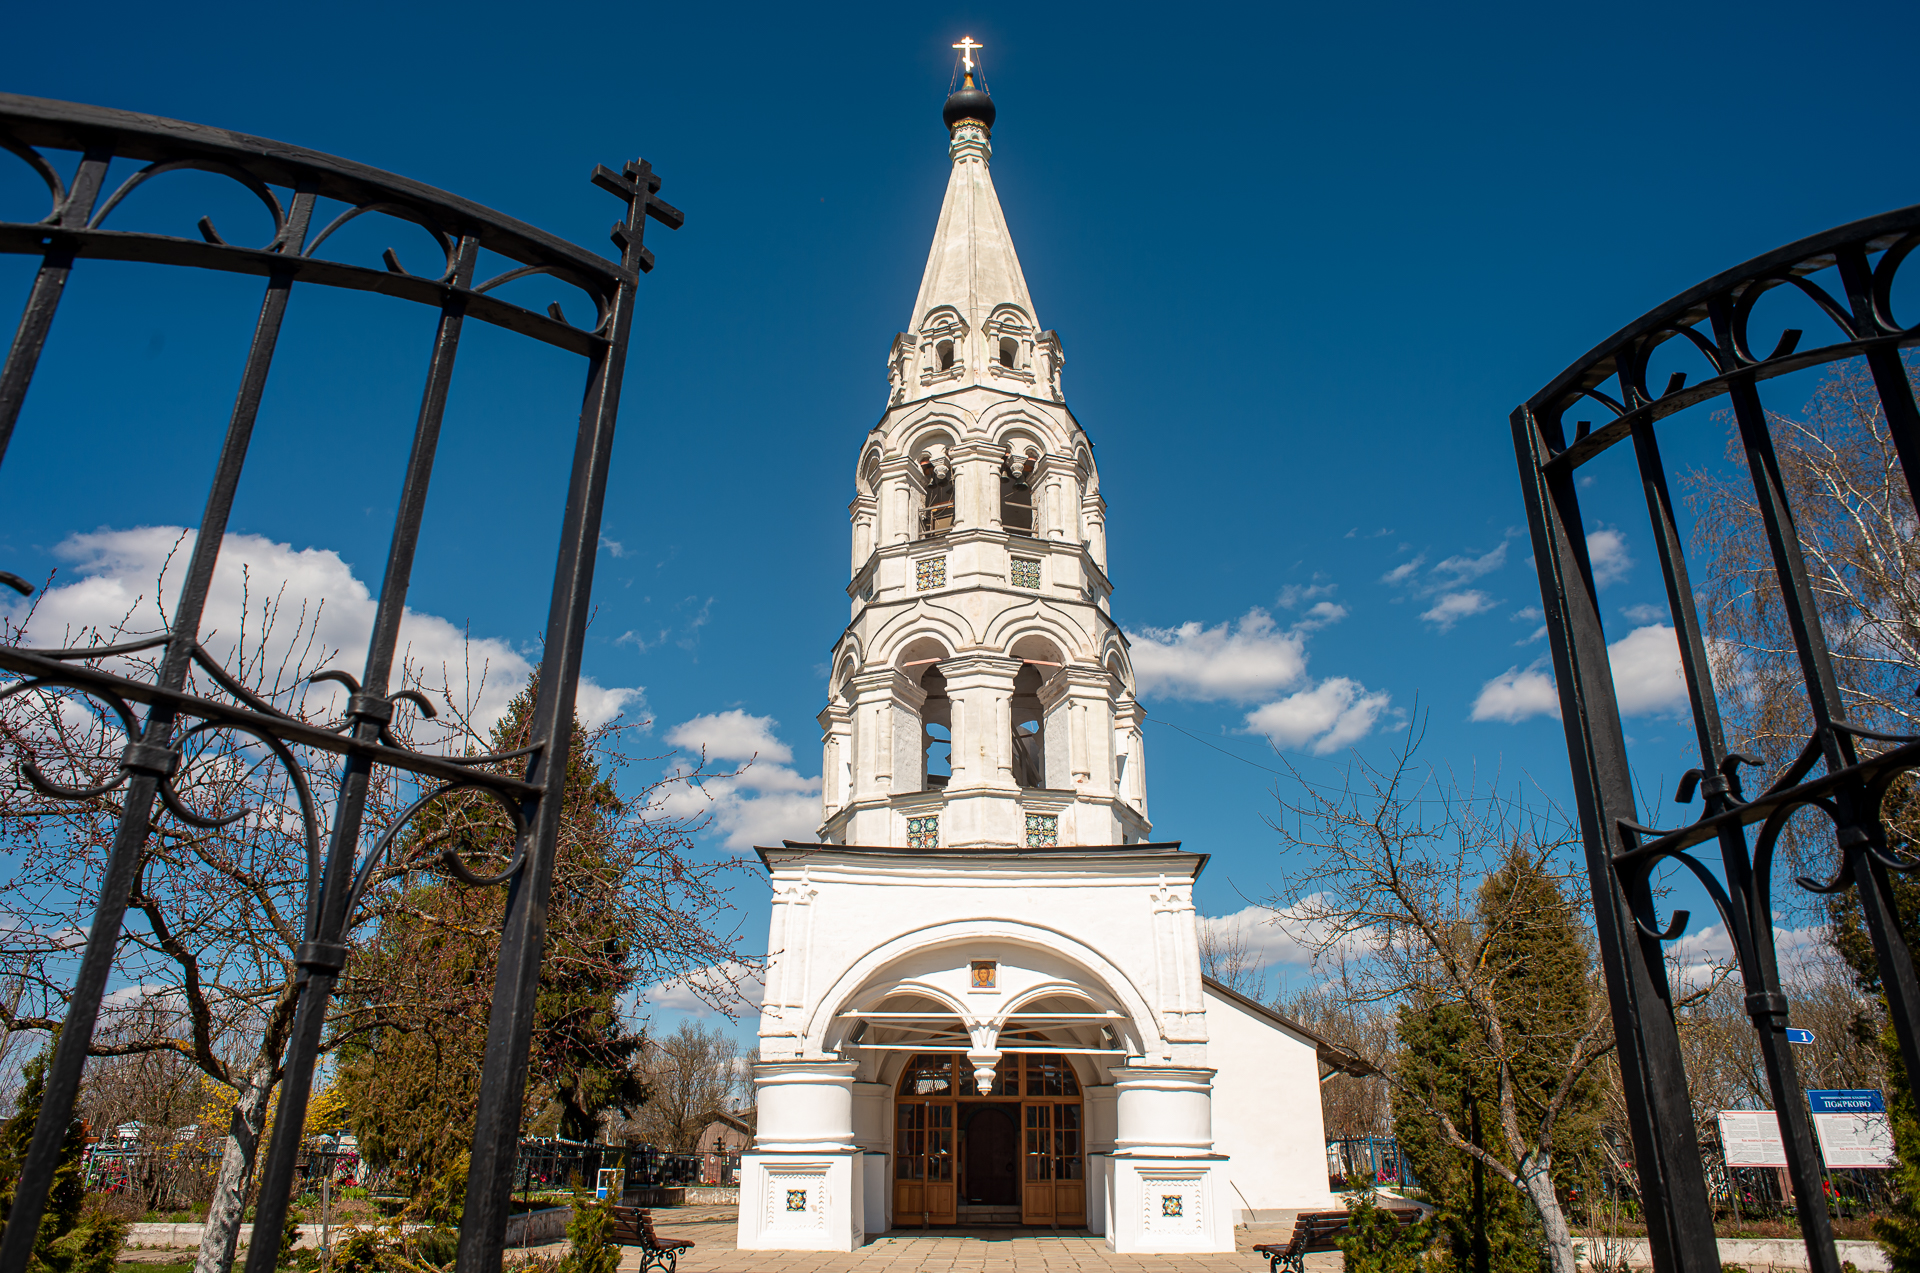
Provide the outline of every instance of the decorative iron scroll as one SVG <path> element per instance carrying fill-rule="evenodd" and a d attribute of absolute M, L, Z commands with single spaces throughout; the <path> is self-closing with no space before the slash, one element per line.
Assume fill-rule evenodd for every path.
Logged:
<path fill-rule="evenodd" d="M 93 789 L 65 788 L 26 763 L 22 775 L 46 795 L 84 800 L 124 786 L 123 809 L 0 1254 L 0 1273 L 24 1273 L 69 1121 L 156 799 L 176 818 L 206 827 L 232 820 L 195 813 L 171 785 L 187 740 L 209 731 L 230 730 L 259 742 L 285 770 L 301 810 L 309 865 L 304 939 L 291 954 L 304 979 L 255 1217 L 248 1273 L 271 1273 L 284 1225 L 326 1007 L 346 958 L 345 928 L 356 901 L 408 822 L 440 798 L 475 791 L 502 806 L 515 836 L 505 869 L 476 875 L 452 846 L 429 841 L 449 873 L 470 886 L 512 884 L 506 906 L 457 1264 L 462 1273 L 498 1273 L 515 1155 L 561 799 L 546 799 L 550 774 L 565 774 L 601 514 L 639 273 L 654 264 L 643 238 L 648 218 L 677 229 L 683 216 L 656 196 L 661 182 L 644 160 L 593 171 L 591 181 L 627 204 L 612 230 L 614 261 L 455 195 L 332 156 L 219 129 L 97 107 L 0 94 L 0 146 L 29 167 L 48 188 L 48 213 L 35 222 L 0 222 L 0 250 L 42 260 L 0 376 L 1 462 L 70 275 L 79 259 L 147 262 L 263 276 L 266 290 L 184 583 L 165 634 L 123 644 L 52 650 L 0 645 L 1 697 L 49 688 L 79 692 L 108 708 L 128 737 L 117 778 Z M 202 616 L 286 308 L 296 283 L 360 290 L 433 307 L 440 311 L 363 674 L 321 673 L 348 690 L 345 722 L 334 730 L 293 718 L 227 675 L 200 645 Z M 453 757 L 407 748 L 389 728 L 402 705 L 432 716 L 424 695 L 390 688 L 410 577 L 462 326 L 470 317 L 583 356 L 587 370 L 528 746 L 505 754 Z M 114 228 L 112 215 L 149 183 L 183 169 L 231 179 L 265 206 L 273 234 L 256 247 L 231 243 L 203 216 L 194 239 Z M 432 276 L 409 273 L 389 248 L 379 269 L 319 255 L 338 229 L 370 213 L 415 225 L 434 239 L 445 266 Z M 437 782 L 357 860 L 370 775 L 379 765 Z M 592 321 L 576 326 L 556 303 L 537 313 L 497 294 L 507 282 L 544 274 L 587 293 Z M 337 756 L 339 785 L 330 835 L 323 846 L 310 783 L 292 748 Z M 151 649 L 158 673 L 148 680 L 96 664 Z M 186 689 L 195 668 L 227 695 L 213 698 Z M 505 258 L 508 268 L 476 283 L 482 252 Z M 0 570 L 0 583 L 24 594 L 33 591 L 17 574 Z M 65 170 L 47 152 L 78 152 Z"/>
<path fill-rule="evenodd" d="M 1920 988 L 1895 909 L 1887 873 L 1920 869 L 1920 862 L 1890 846 L 1880 807 L 1892 783 L 1920 766 L 1920 739 L 1875 733 L 1849 724 L 1758 390 L 1760 381 L 1852 357 L 1865 360 L 1915 505 L 1920 505 L 1920 417 L 1900 349 L 1920 342 L 1920 323 L 1901 325 L 1892 309 L 1895 279 L 1920 240 L 1920 206 L 1862 220 L 1794 243 L 1710 279 L 1621 329 L 1513 412 L 1511 422 L 1535 551 L 1572 769 L 1654 1260 L 1659 1273 L 1713 1273 L 1719 1263 L 1661 947 L 1685 930 L 1685 911 L 1663 927 L 1655 916 L 1651 876 L 1659 862 L 1673 860 L 1696 877 L 1719 909 L 1731 934 L 1783 1135 L 1813 1273 L 1840 1273 L 1809 1116 L 1785 1034 L 1790 1003 L 1781 992 L 1772 927 L 1772 870 L 1777 841 L 1794 811 L 1815 808 L 1832 821 L 1843 867 L 1832 881 L 1797 880 L 1815 893 L 1857 888 L 1908 1074 L 1920 1073 Z M 1797 758 L 1759 795 L 1746 795 L 1737 770 L 1760 760 L 1728 749 L 1655 426 L 1674 412 L 1724 395 L 1730 402 L 1802 673 L 1812 728 Z M 1688 826 L 1661 831 L 1637 822 L 1626 752 L 1577 493 L 1576 471 L 1615 444 L 1632 441 L 1677 638 L 1701 759 L 1680 783 L 1679 802 L 1703 796 L 1703 815 Z M 1804 350 L 1802 330 L 1787 329 L 1768 352 L 1757 353 L 1749 332 L 1759 300 L 1780 286 L 1797 290 L 1831 323 L 1831 340 Z M 1653 352 L 1676 338 L 1703 355 L 1712 374 L 1692 386 L 1677 372 L 1657 394 L 1648 387 Z M 1723 862 L 1719 875 L 1689 852 L 1712 843 Z M 1576 421 L 1569 441 L 1565 417 L 1577 408 L 1602 422 Z"/>

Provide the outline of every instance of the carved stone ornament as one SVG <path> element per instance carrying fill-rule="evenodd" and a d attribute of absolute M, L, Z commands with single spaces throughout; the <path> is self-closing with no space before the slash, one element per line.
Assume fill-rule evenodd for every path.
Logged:
<path fill-rule="evenodd" d="M 1027 446 L 1021 454 L 1010 453 L 1003 459 L 1002 472 L 1010 479 L 1024 483 L 1028 482 L 1036 470 L 1041 455 L 1033 446 Z"/>
<path fill-rule="evenodd" d="M 936 444 L 920 454 L 919 460 L 923 473 L 930 483 L 945 483 L 951 479 L 952 469 L 947 447 L 941 444 Z"/>

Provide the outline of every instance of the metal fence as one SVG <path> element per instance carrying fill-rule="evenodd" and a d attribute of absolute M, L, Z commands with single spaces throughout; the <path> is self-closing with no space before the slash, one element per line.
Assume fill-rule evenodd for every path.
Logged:
<path fill-rule="evenodd" d="M 1364 1182 L 1398 1188 L 1417 1187 L 1418 1183 L 1395 1137 L 1366 1136 L 1329 1138 L 1326 1143 L 1330 1187 L 1337 1190 L 1358 1187 Z"/>
<path fill-rule="evenodd" d="M 334 156 L 205 126 L 82 105 L 0 94 L 0 145 L 47 187 L 47 213 L 32 222 L 0 221 L 0 249 L 41 261 L 0 375 L 0 460 L 7 448 L 70 276 L 82 260 L 136 262 L 263 277 L 263 296 L 183 584 L 164 634 L 144 641 L 72 649 L 0 647 L 0 695 L 46 690 L 90 696 L 125 730 L 119 777 L 102 787 L 75 791 L 26 774 L 45 795 L 93 801 L 118 788 L 121 815 L 0 1253 L 0 1273 L 25 1273 L 69 1121 L 156 805 L 197 826 L 223 825 L 191 809 L 172 785 L 187 739 L 225 731 L 271 753 L 300 799 L 308 869 L 304 937 L 289 955 L 304 977 L 271 1145 L 266 1153 L 248 1273 L 270 1273 L 300 1160 L 300 1138 L 327 1004 L 346 959 L 345 928 L 358 895 L 414 817 L 449 796 L 495 803 L 514 827 L 512 855 L 498 872 L 477 871 L 437 836 L 416 847 L 466 885 L 508 887 L 457 1266 L 464 1273 L 498 1273 L 515 1155 L 561 800 L 548 781 L 565 774 L 606 481 L 639 274 L 653 264 L 642 238 L 649 218 L 677 228 L 682 216 L 655 195 L 661 183 L 643 160 L 593 172 L 591 182 L 624 202 L 612 260 L 452 194 Z M 332 728 L 295 719 L 229 677 L 200 645 L 202 617 L 287 310 L 295 292 L 311 285 L 365 292 L 437 310 L 410 456 L 395 478 L 400 498 L 362 674 L 326 673 L 349 688 L 345 717 Z M 528 746 L 510 754 L 454 757 L 408 749 L 388 729 L 399 707 L 430 710 L 423 697 L 392 685 L 399 635 L 442 422 L 464 324 L 469 318 L 582 357 L 585 376 Z M 268 210 L 273 234 L 257 246 L 228 243 L 205 216 L 192 237 L 123 230 L 109 224 L 115 210 L 182 169 L 228 178 Z M 433 236 L 445 266 L 432 276 L 408 273 L 390 250 L 376 266 L 321 253 L 337 230 L 365 215 Z M 362 854 L 364 802 L 376 765 L 410 774 L 430 789 Z M 581 288 L 595 312 L 578 327 L 555 304 L 543 313 L 504 300 L 497 288 L 536 274 Z M 303 754 L 322 758 L 312 779 L 337 784 L 326 841 Z M 152 679 L 122 675 L 101 663 L 146 650 L 159 662 Z M 105 435 L 63 422 L 73 433 L 76 463 Z M 220 687 L 217 698 L 188 691 L 195 669 Z M 0 584 L 28 594 L 26 581 L 0 567 Z"/>
<path fill-rule="evenodd" d="M 1901 325 L 1893 310 L 1898 272 L 1920 242 L 1920 206 L 1877 216 L 1803 239 L 1711 278 L 1626 325 L 1513 411 L 1511 424 L 1542 593 L 1634 1148 L 1655 1267 L 1662 1273 L 1715 1273 L 1718 1262 L 1707 1181 L 1696 1139 L 1662 947 L 1685 931 L 1685 911 L 1664 922 L 1656 914 L 1654 870 L 1665 861 L 1686 869 L 1713 899 L 1731 936 L 1783 1136 L 1813 1273 L 1839 1273 L 1818 1153 L 1786 1033 L 1790 1005 L 1781 990 L 1773 938 L 1772 858 L 1789 816 L 1811 808 L 1831 823 L 1840 866 L 1832 880 L 1799 879 L 1814 894 L 1856 889 L 1908 1074 L 1920 1074 L 1920 984 L 1894 908 L 1889 872 L 1914 870 L 1920 863 L 1890 842 L 1881 807 L 1891 787 L 1920 763 L 1920 739 L 1870 731 L 1849 722 L 1762 402 L 1760 384 L 1785 374 L 1857 357 L 1867 365 L 1910 494 L 1920 491 L 1920 415 L 1900 350 L 1920 342 L 1920 325 Z M 1659 438 L 1662 422 L 1681 410 L 1723 398 L 1731 408 L 1812 724 L 1799 755 L 1754 796 L 1744 790 L 1738 767 L 1762 762 L 1728 747 Z M 1610 448 L 1631 442 L 1688 691 L 1699 762 L 1682 780 L 1677 801 L 1704 800 L 1701 816 L 1687 826 L 1659 828 L 1640 823 L 1580 498 L 1582 485 L 1605 480 L 1605 470 L 1581 471 Z M 1755 306 L 1775 288 L 1793 288 L 1815 307 L 1825 328 L 1808 349 L 1801 329 L 1785 329 L 1770 346 L 1755 331 Z M 1671 339 L 1703 358 L 1708 374 L 1693 384 L 1676 371 L 1658 391 L 1649 385 L 1650 359 Z"/>

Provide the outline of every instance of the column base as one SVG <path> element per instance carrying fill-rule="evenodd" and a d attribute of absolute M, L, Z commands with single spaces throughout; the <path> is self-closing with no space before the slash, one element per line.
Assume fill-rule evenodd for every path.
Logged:
<path fill-rule="evenodd" d="M 853 1251 L 866 1240 L 864 1161 L 869 1156 L 856 1148 L 811 1152 L 751 1152 L 741 1155 L 737 1246 L 744 1250 L 798 1250 Z"/>
<path fill-rule="evenodd" d="M 1222 1155 L 1167 1157 L 1138 1157 L 1118 1153 L 1105 1161 L 1105 1242 L 1114 1253 L 1230 1253 L 1235 1249 L 1232 1210 L 1225 1197 L 1230 1189 L 1225 1172 L 1229 1159 Z"/>

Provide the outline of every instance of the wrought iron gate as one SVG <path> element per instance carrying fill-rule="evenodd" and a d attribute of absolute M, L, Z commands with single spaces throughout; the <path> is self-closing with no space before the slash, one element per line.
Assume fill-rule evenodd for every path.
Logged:
<path fill-rule="evenodd" d="M 1920 341 L 1920 324 L 1901 326 L 1892 311 L 1895 276 L 1920 242 L 1920 206 L 1853 223 L 1801 240 L 1710 279 L 1624 327 L 1515 410 L 1511 422 L 1545 608 L 1635 1149 L 1655 1264 L 1660 1273 L 1709 1273 L 1719 1267 L 1710 1205 L 1695 1135 L 1661 946 L 1685 929 L 1685 911 L 1664 928 L 1656 918 L 1650 875 L 1663 859 L 1685 866 L 1713 898 L 1731 933 L 1786 1147 L 1813 1273 L 1839 1273 L 1808 1113 L 1786 1039 L 1789 1003 L 1781 991 L 1774 948 L 1771 879 L 1776 844 L 1795 810 L 1817 808 L 1833 822 L 1842 867 L 1832 881 L 1799 880 L 1816 893 L 1857 888 L 1907 1072 L 1920 1076 L 1920 987 L 1893 903 L 1888 872 L 1914 870 L 1920 863 L 1890 845 L 1880 805 L 1895 781 L 1920 766 L 1920 739 L 1872 732 L 1849 724 L 1757 386 L 1782 374 L 1856 357 L 1868 366 L 1910 493 L 1920 506 L 1920 415 L 1899 350 Z M 1802 675 L 1812 728 L 1797 758 L 1757 797 L 1744 794 L 1737 769 L 1759 759 L 1728 749 L 1655 425 L 1673 413 L 1725 395 L 1731 406 Z M 1632 442 L 1666 589 L 1701 757 L 1677 796 L 1685 804 L 1697 789 L 1705 801 L 1701 818 L 1687 826 L 1663 831 L 1637 822 L 1628 761 L 1578 495 L 1577 471 L 1615 443 Z M 1770 352 L 1755 352 L 1748 332 L 1756 305 L 1771 288 L 1798 288 L 1832 323 L 1831 342 L 1802 350 L 1802 331 L 1787 329 Z M 1694 385 L 1675 373 L 1658 393 L 1647 385 L 1649 358 L 1662 343 L 1679 337 L 1702 353 L 1713 374 Z M 1691 855 L 1702 844 L 1718 849 L 1724 879 Z M 1601 414 L 1601 424 L 1566 420 L 1575 406 Z"/>
<path fill-rule="evenodd" d="M 627 203 L 612 232 L 617 262 L 454 195 L 344 159 L 219 129 L 114 110 L 0 94 L 0 143 L 46 183 L 51 209 L 39 222 L 0 222 L 0 250 L 42 259 L 0 379 L 0 460 L 4 454 L 69 276 L 80 258 L 175 265 L 264 277 L 264 297 L 182 589 L 166 633 L 143 642 L 64 649 L 0 647 L 0 668 L 17 675 L 7 694 L 54 686 L 84 693 L 108 707 L 128 734 L 118 779 L 104 788 L 70 792 L 28 775 L 49 794 L 89 798 L 125 784 L 124 808 L 46 1085 L 44 1101 L 0 1251 L 2 1273 L 24 1273 L 68 1125 L 156 799 L 184 821 L 216 825 L 187 809 L 171 786 L 185 737 L 221 729 L 256 740 L 284 767 L 303 809 L 309 874 L 304 939 L 292 957 L 305 976 L 257 1207 L 248 1273 L 271 1273 L 284 1223 L 326 1005 L 346 960 L 345 925 L 375 866 L 396 841 L 397 823 L 360 855 L 364 806 L 374 767 L 388 766 L 437 784 L 402 816 L 401 824 L 446 795 L 473 791 L 498 802 L 515 831 L 512 858 L 498 874 L 476 876 L 450 847 L 440 854 L 447 869 L 466 884 L 508 887 L 457 1265 L 464 1273 L 497 1273 L 515 1159 L 551 877 L 604 493 L 639 273 L 653 265 L 642 239 L 648 217 L 677 229 L 683 216 L 656 196 L 661 182 L 644 160 L 593 171 L 591 182 Z M 352 691 L 338 732 L 295 719 L 226 676 L 200 645 L 200 622 L 278 338 L 295 283 L 381 293 L 440 311 L 364 668 Z M 399 702 L 422 697 L 391 686 L 403 610 L 462 325 L 469 317 L 582 356 L 587 370 L 527 748 L 501 755 L 453 757 L 400 745 L 389 728 Z M 147 180 L 185 168 L 231 178 L 266 206 L 275 232 L 262 246 L 231 245 L 202 217 L 199 240 L 109 228 L 110 215 Z M 423 226 L 444 251 L 445 269 L 433 277 L 408 273 L 389 249 L 380 270 L 316 255 L 337 229 L 369 213 Z M 597 308 L 592 323 L 576 327 L 555 304 L 544 314 L 503 300 L 495 290 L 518 278 L 544 273 L 583 289 Z M 324 848 L 310 788 L 293 746 L 339 757 L 338 799 Z M 98 659 L 156 649 L 159 674 L 149 682 L 93 666 Z M 219 700 L 186 691 L 195 664 L 231 695 Z M 476 283 L 482 251 L 505 258 L 511 268 Z M 106 194 L 109 167 L 117 158 L 142 165 Z M 79 153 L 65 174 L 42 151 Z M 0 582 L 24 594 L 32 590 L 18 576 L 0 571 Z M 340 211 L 315 232 L 322 200 Z M 495 772 L 501 761 L 521 761 L 521 776 Z"/>

